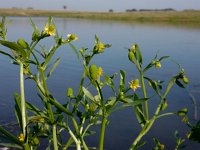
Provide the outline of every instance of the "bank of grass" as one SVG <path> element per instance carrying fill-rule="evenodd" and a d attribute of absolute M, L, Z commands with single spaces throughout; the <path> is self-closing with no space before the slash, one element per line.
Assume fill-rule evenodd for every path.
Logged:
<path fill-rule="evenodd" d="M 182 22 L 189 23 L 200 23 L 200 10 L 182 11 L 146 11 L 140 12 L 142 11 L 132 12 L 116 12 L 112 13 L 106 12 L 75 12 L 71 11 L 45 10 L 24 9 L 0 9 L 0 16 L 32 16 L 30 17 L 37 16 L 42 16 L 46 17 L 46 16 L 75 18 L 96 19 L 112 20 L 129 21 L 150 22 L 170 22 L 179 23 L 177 22 L 184 23 Z"/>

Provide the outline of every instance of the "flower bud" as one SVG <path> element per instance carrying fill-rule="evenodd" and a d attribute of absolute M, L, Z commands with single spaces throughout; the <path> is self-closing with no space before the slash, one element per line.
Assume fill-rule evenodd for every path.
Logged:
<path fill-rule="evenodd" d="M 23 48 L 25 49 L 28 48 L 28 44 L 22 39 L 18 39 L 17 43 Z"/>
<path fill-rule="evenodd" d="M 89 104 L 89 110 L 93 112 L 95 112 L 98 106 L 94 103 L 90 103 L 92 104 Z"/>
<path fill-rule="evenodd" d="M 67 91 L 67 95 L 70 99 L 71 98 L 74 96 L 73 93 L 73 89 L 72 88 L 68 88 Z"/>
<path fill-rule="evenodd" d="M 136 51 L 137 45 L 135 43 L 133 46 L 132 44 L 131 50 L 134 54 Z"/>
<path fill-rule="evenodd" d="M 134 52 L 133 51 L 129 51 L 128 56 L 129 60 L 133 63 L 134 63 L 134 57 L 135 59 Z"/>
<path fill-rule="evenodd" d="M 162 105 L 161 108 L 161 110 L 165 110 L 166 109 L 168 105 L 166 100 L 165 100 Z"/>
<path fill-rule="evenodd" d="M 178 117 L 179 116 L 183 116 L 187 114 L 188 110 L 187 108 L 184 108 L 180 110 L 177 112 Z"/>
<path fill-rule="evenodd" d="M 156 61 L 155 64 L 155 68 L 158 68 L 156 69 L 161 68 L 161 63 L 158 61 Z"/>
<path fill-rule="evenodd" d="M 69 42 L 78 40 L 78 37 L 74 34 L 68 34 L 67 36 L 67 40 L 66 40 L 69 44 Z"/>
<path fill-rule="evenodd" d="M 97 78 L 103 75 L 103 69 L 101 67 L 97 68 L 95 64 L 92 64 L 89 68 L 90 77 L 95 80 L 99 79 Z"/>
<path fill-rule="evenodd" d="M 95 64 L 92 64 L 89 68 L 90 77 L 95 80 L 97 80 L 98 75 L 97 74 L 97 68 Z"/>
<path fill-rule="evenodd" d="M 31 141 L 33 145 L 39 145 L 39 139 L 36 137 L 34 137 Z"/>
<path fill-rule="evenodd" d="M 190 83 L 189 82 L 188 78 L 184 75 L 182 79 L 182 81 L 186 84 Z"/>

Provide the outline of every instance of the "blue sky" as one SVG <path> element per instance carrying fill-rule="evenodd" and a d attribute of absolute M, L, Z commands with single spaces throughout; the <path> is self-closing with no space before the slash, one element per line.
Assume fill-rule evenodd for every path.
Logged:
<path fill-rule="evenodd" d="M 109 11 L 107 10 L 112 9 L 115 11 L 124 11 L 127 9 L 133 9 L 131 8 L 141 9 L 145 8 L 146 9 L 154 9 L 169 8 L 173 8 L 178 10 L 187 9 L 200 9 L 200 0 L 0 0 L 0 7 L 3 8 L 7 8 L 18 7 L 23 8 L 32 7 L 35 9 L 53 9 L 58 10 L 63 8 L 63 5 L 66 5 L 68 10 L 83 11 Z"/>

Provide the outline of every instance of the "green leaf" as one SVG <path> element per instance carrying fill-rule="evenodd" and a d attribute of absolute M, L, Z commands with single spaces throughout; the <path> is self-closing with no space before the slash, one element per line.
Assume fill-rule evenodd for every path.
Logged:
<path fill-rule="evenodd" d="M 89 92 L 91 91 L 89 91 L 84 87 L 82 87 L 82 89 L 84 93 L 89 99 L 95 103 L 96 103 L 94 96 Z"/>
<path fill-rule="evenodd" d="M 175 82 L 179 87 L 184 88 L 185 88 L 185 87 L 177 78 Z"/>
<path fill-rule="evenodd" d="M 14 60 L 14 57 L 8 53 L 5 52 L 0 50 L 0 53 L 9 57 Z"/>
<path fill-rule="evenodd" d="M 0 24 L 1 32 L 0 30 L 0 35 L 5 41 L 6 39 L 6 35 L 7 31 L 6 26 L 6 19 L 4 15 L 2 18 L 2 20 Z"/>
<path fill-rule="evenodd" d="M 170 81 L 167 87 L 163 97 L 165 98 L 170 90 L 174 84 L 176 80 L 177 76 L 174 76 Z"/>
<path fill-rule="evenodd" d="M 142 63 L 142 55 L 139 47 L 136 43 L 135 47 L 136 45 L 136 51 L 135 49 L 136 57 L 136 58 L 141 65 Z"/>
<path fill-rule="evenodd" d="M 16 93 L 14 94 L 15 102 L 15 114 L 19 125 L 22 131 L 22 122 L 21 109 L 21 102 L 20 95 Z"/>
<path fill-rule="evenodd" d="M 99 41 L 99 39 L 97 35 L 95 33 L 95 43 L 96 45 Z"/>
<path fill-rule="evenodd" d="M 109 112 L 110 111 L 112 111 L 113 106 L 114 106 L 116 101 L 116 97 L 112 97 L 108 98 L 108 99 L 105 105 L 106 106 L 106 110 Z M 110 110 L 109 111 L 109 109 L 110 109 Z"/>
<path fill-rule="evenodd" d="M 79 52 L 73 44 L 69 43 L 68 43 L 71 48 L 75 53 L 79 61 L 81 61 L 80 58 Z"/>
<path fill-rule="evenodd" d="M 23 149 L 23 147 L 18 145 L 19 144 L 9 143 L 2 143 L 1 141 L 0 146 L 8 148 L 19 149 Z"/>
<path fill-rule="evenodd" d="M 12 145 L 15 145 L 17 147 L 22 148 L 21 145 L 22 147 L 22 143 L 11 133 L 6 130 L 2 127 L 0 125 L 0 134 L 1 132 L 0 136 L 2 136 L 4 140 L 9 140 L 15 143 L 4 143 L 3 144 L 3 140 L 2 142 L 0 137 L 0 145 L 8 147 L 12 147 Z M 16 143 L 18 145 L 13 144 Z"/>
<path fill-rule="evenodd" d="M 148 100 L 148 98 L 140 99 L 133 101 L 133 100 L 128 98 L 124 98 L 124 101 L 128 102 L 126 103 L 125 103 L 118 107 L 113 110 L 112 112 L 123 109 L 127 107 L 135 107 L 135 108 L 139 105 L 140 105 L 146 101 Z"/>
<path fill-rule="evenodd" d="M 92 56 L 88 55 L 85 56 L 86 66 L 89 65 L 90 62 L 92 58 Z"/>
<path fill-rule="evenodd" d="M 47 75 L 47 78 L 49 78 L 58 65 L 60 61 L 60 58 L 56 59 L 56 60 L 53 64 L 53 66 Z"/>
<path fill-rule="evenodd" d="M 47 65 L 51 60 L 55 52 L 58 48 L 59 46 L 58 45 L 54 45 L 50 50 L 50 51 L 47 56 L 43 64 L 42 65 L 43 68 L 46 68 Z"/>
<path fill-rule="evenodd" d="M 143 126 L 144 126 L 144 125 L 146 122 L 145 115 L 144 117 L 143 111 L 142 104 L 139 104 L 135 106 L 134 109 L 136 116 L 140 125 Z M 134 94 L 134 101 L 135 101 L 139 100 L 139 96 L 138 98 L 137 94 Z"/>
<path fill-rule="evenodd" d="M 146 141 L 139 141 L 134 148 L 134 149 L 138 149 L 145 145 L 146 143 Z M 131 148 L 132 148 L 132 147 L 131 146 Z"/>
<path fill-rule="evenodd" d="M 32 104 L 28 102 L 26 102 L 26 108 L 33 113 L 37 115 L 41 115 L 42 114 L 41 110 L 37 108 L 37 107 Z"/>
<path fill-rule="evenodd" d="M 112 89 L 114 93 L 116 93 L 114 87 L 114 83 L 112 79 L 110 79 L 112 78 L 106 75 L 104 76 L 105 80 L 105 84 L 107 84 L 110 88 L 111 86 L 111 90 Z"/>
<path fill-rule="evenodd" d="M 40 37 L 40 32 L 35 24 L 31 18 L 30 20 L 31 24 L 34 30 L 32 34 L 32 40 L 34 41 L 38 40 L 39 35 Z"/>
<path fill-rule="evenodd" d="M 24 58 L 26 58 L 26 51 L 25 53 L 24 48 L 15 42 L 12 42 L 0 40 L 0 44 L 1 44 L 6 47 L 10 48 L 10 49 L 15 51 L 19 54 L 17 55 L 20 55 Z"/>
<path fill-rule="evenodd" d="M 119 93 L 124 91 L 125 82 L 126 76 L 125 72 L 122 70 L 120 70 L 120 82 Z"/>
<path fill-rule="evenodd" d="M 143 71 L 144 72 L 145 72 L 151 68 L 152 67 L 153 67 L 155 63 L 154 62 L 156 61 L 153 61 L 149 63 Z"/>
<path fill-rule="evenodd" d="M 171 56 L 164 56 L 160 58 L 159 61 L 161 61 L 170 57 Z"/>
<path fill-rule="evenodd" d="M 147 77 L 144 77 L 145 79 L 149 81 L 155 92 L 159 95 L 160 95 L 159 88 L 157 82 Z"/>

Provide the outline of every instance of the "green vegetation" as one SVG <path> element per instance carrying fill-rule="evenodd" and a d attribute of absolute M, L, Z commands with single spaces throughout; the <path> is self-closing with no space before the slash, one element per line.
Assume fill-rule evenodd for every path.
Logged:
<path fill-rule="evenodd" d="M 96 19 L 117 20 L 126 21 L 130 21 L 151 22 L 179 22 L 196 23 L 200 23 L 200 11 L 188 11 L 145 11 L 125 12 L 119 12 L 121 13 L 115 12 L 79 12 L 59 11 L 40 10 L 28 9 L 0 9 L 0 15 L 3 16 L 45 16 L 64 17 L 79 18 Z"/>
<path fill-rule="evenodd" d="M 162 62 L 170 56 L 165 56 L 159 57 L 157 53 L 154 58 L 146 66 L 143 62 L 142 52 L 137 44 L 133 44 L 127 51 L 127 57 L 132 65 L 136 68 L 139 76 L 131 81 L 127 81 L 126 76 L 126 72 L 122 70 L 119 71 L 119 78 L 116 72 L 110 76 L 106 75 L 102 68 L 91 63 L 91 60 L 105 51 L 111 45 L 102 43 L 96 35 L 94 43 L 91 49 L 85 48 L 77 49 L 72 43 L 79 38 L 73 34 L 68 34 L 66 38 L 56 32 L 56 27 L 51 16 L 48 20 L 42 31 L 40 31 L 31 19 L 31 23 L 33 28 L 32 39 L 30 43 L 21 38 L 16 41 L 9 41 L 6 36 L 7 30 L 5 17 L 3 17 L 0 26 L 0 44 L 7 49 L 1 50 L 0 53 L 11 59 L 14 64 L 19 66 L 20 86 L 20 93 L 14 94 L 15 104 L 15 111 L 16 117 L 19 127 L 19 131 L 15 133 L 9 132 L 0 125 L 0 135 L 2 138 L 0 145 L 8 147 L 13 147 L 28 150 L 36 149 L 40 148 L 40 142 L 45 138 L 47 142 L 44 148 L 57 150 L 60 149 L 66 149 L 75 144 L 77 150 L 89 150 L 91 146 L 97 146 L 87 142 L 84 137 L 93 135 L 93 132 L 89 129 L 93 126 L 100 126 L 99 145 L 99 150 L 103 150 L 106 128 L 110 122 L 109 117 L 114 112 L 129 107 L 133 108 L 135 113 L 133 113 L 137 118 L 140 130 L 134 138 L 130 144 L 130 149 L 135 150 L 145 144 L 143 138 L 150 130 L 156 121 L 163 117 L 173 115 L 177 115 L 181 117 L 186 115 L 188 110 L 184 108 L 175 112 L 167 112 L 167 96 L 175 83 L 182 88 L 189 82 L 184 71 L 179 64 L 176 64 L 179 71 L 174 73 L 174 76 L 170 77 L 169 82 L 164 84 L 162 80 L 148 77 L 147 72 L 152 69 L 158 69 L 162 67 Z M 52 61 L 54 55 L 60 46 L 68 44 L 75 53 L 83 68 L 78 90 L 75 90 L 71 87 L 66 87 L 66 99 L 63 105 L 60 100 L 56 99 L 49 89 L 47 82 L 58 65 L 61 58 Z M 35 83 L 38 94 L 38 100 L 42 101 L 43 107 L 36 106 L 26 100 L 26 94 L 24 91 L 24 79 L 29 79 Z M 47 50 L 43 47 L 39 46 L 40 41 L 47 38 L 52 38 L 54 41 L 51 48 Z M 157 106 L 153 112 L 149 111 L 150 106 L 149 102 L 155 99 L 159 99 Z M 177 150 L 184 141 L 176 132 L 176 143 L 175 147 Z M 155 144 L 154 149 L 164 149 L 164 145 L 159 142 L 158 139 L 154 138 Z M 104 88 L 110 88 L 112 92 L 109 92 L 109 97 L 105 96 Z M 153 93 L 148 93 L 149 89 L 152 89 Z M 139 92 L 141 88 L 142 94 Z"/>

